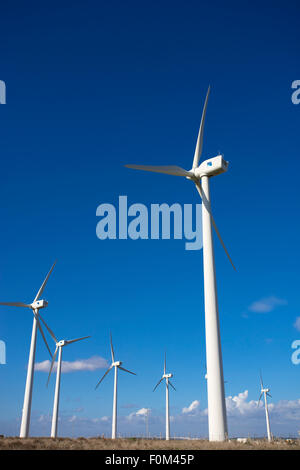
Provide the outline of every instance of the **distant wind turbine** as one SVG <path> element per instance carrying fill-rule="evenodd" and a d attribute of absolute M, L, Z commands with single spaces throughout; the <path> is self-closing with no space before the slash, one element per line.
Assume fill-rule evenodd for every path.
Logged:
<path fill-rule="evenodd" d="M 124 165 L 129 168 L 184 177 L 193 182 L 202 200 L 203 261 L 204 275 L 205 319 L 206 341 L 207 374 L 209 441 L 222 441 L 226 439 L 228 434 L 223 373 L 217 294 L 212 229 L 212 225 L 231 264 L 235 268 L 212 215 L 210 199 L 209 178 L 226 172 L 228 168 L 228 162 L 224 160 L 222 154 L 204 161 L 199 165 L 200 157 L 202 153 L 204 126 L 207 104 L 210 91 L 210 86 L 206 96 L 192 166 L 189 171 L 177 166 L 156 166 L 134 165 Z"/>
<path fill-rule="evenodd" d="M 91 337 L 87 336 L 75 339 L 69 340 L 62 340 L 58 341 L 53 332 L 40 315 L 40 318 L 47 329 L 50 335 L 56 344 L 56 348 L 53 356 L 50 368 L 47 382 L 47 386 L 48 386 L 51 374 L 55 361 L 58 352 L 58 359 L 56 375 L 56 380 L 54 400 L 52 419 L 51 434 L 52 439 L 57 437 L 58 412 L 59 408 L 60 384 L 61 377 L 62 355 L 62 348 L 73 343 Z"/>
<path fill-rule="evenodd" d="M 29 357 L 25 390 L 20 431 L 20 437 L 24 438 L 28 437 L 29 433 L 30 418 L 31 410 L 34 369 L 36 347 L 37 329 L 38 328 L 42 336 L 46 346 L 52 359 L 52 354 L 50 350 L 39 321 L 39 310 L 48 306 L 48 302 L 45 300 L 39 300 L 42 294 L 52 271 L 57 261 L 55 261 L 31 304 L 27 304 L 20 302 L 1 302 L 0 305 L 20 307 L 26 307 L 32 309 L 34 315 Z"/>
<path fill-rule="evenodd" d="M 272 437 L 270 429 L 270 425 L 268 409 L 267 396 L 272 397 L 269 392 L 270 392 L 270 389 L 268 388 L 264 388 L 262 377 L 261 373 L 260 376 L 261 393 L 258 401 L 258 405 L 256 406 L 260 406 L 259 405 L 262 395 L 264 395 L 264 401 L 266 420 L 267 431 L 268 441 L 270 442 L 272 441 Z"/>
<path fill-rule="evenodd" d="M 170 373 L 166 373 L 166 355 L 165 353 L 164 366 L 164 370 L 163 374 L 161 378 L 154 388 L 153 391 L 154 392 L 160 383 L 165 379 L 166 383 L 166 440 L 170 440 L 170 426 L 169 405 L 169 384 L 175 390 L 176 390 L 170 380 L 173 376 L 174 375 Z"/>
<path fill-rule="evenodd" d="M 117 429 L 117 379 L 118 369 L 122 370 L 131 374 L 136 375 L 135 373 L 128 370 L 122 367 L 121 366 L 122 362 L 120 361 L 115 361 L 115 357 L 114 352 L 112 341 L 112 336 L 110 333 L 110 343 L 112 363 L 111 364 L 97 384 L 95 388 L 96 390 L 105 377 L 113 367 L 115 368 L 114 373 L 114 383 L 113 404 L 112 427 L 112 439 L 116 439 Z"/>

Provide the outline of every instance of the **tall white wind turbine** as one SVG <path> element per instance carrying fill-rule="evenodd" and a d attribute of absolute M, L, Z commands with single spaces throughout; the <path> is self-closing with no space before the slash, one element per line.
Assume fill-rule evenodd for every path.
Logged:
<path fill-rule="evenodd" d="M 203 253 L 205 311 L 206 348 L 207 374 L 209 441 L 222 441 L 226 439 L 228 434 L 224 386 L 222 357 L 220 335 L 216 280 L 212 229 L 212 225 L 231 264 L 235 268 L 219 232 L 211 212 L 211 207 L 209 185 L 209 178 L 224 173 L 228 168 L 228 162 L 220 155 L 206 160 L 199 164 L 202 151 L 204 126 L 207 104 L 210 91 L 209 86 L 204 106 L 191 170 L 186 170 L 177 166 L 160 166 L 124 165 L 129 168 L 167 174 L 184 177 L 193 182 L 203 202 L 202 207 Z"/>
<path fill-rule="evenodd" d="M 170 425 L 169 404 L 169 384 L 175 390 L 176 390 L 170 380 L 173 376 L 174 375 L 170 373 L 166 373 L 166 355 L 165 353 L 164 366 L 164 370 L 163 374 L 161 378 L 154 388 L 153 391 L 154 392 L 160 383 L 165 379 L 166 383 L 166 440 L 170 440 Z"/>
<path fill-rule="evenodd" d="M 56 376 L 56 381 L 54 399 L 52 419 L 51 434 L 52 439 L 57 437 L 58 412 L 59 410 L 60 384 L 61 378 L 62 354 L 62 349 L 63 347 L 90 337 L 91 336 L 87 336 L 75 339 L 69 340 L 62 340 L 58 341 L 53 332 L 40 315 L 40 318 L 47 329 L 50 335 L 54 341 L 56 346 L 55 352 L 54 352 L 50 368 L 47 382 L 47 386 L 48 386 L 51 374 L 55 361 L 58 352 L 58 358 Z"/>
<path fill-rule="evenodd" d="M 263 384 L 262 376 L 260 373 L 260 377 L 261 393 L 258 401 L 258 405 L 256 406 L 260 406 L 259 405 L 262 395 L 264 395 L 264 402 L 266 419 L 267 433 L 268 441 L 270 442 L 272 441 L 272 437 L 270 427 L 270 423 L 268 409 L 267 396 L 271 397 L 269 388 L 265 388 Z"/>
<path fill-rule="evenodd" d="M 36 348 L 37 328 L 38 328 L 42 336 L 46 346 L 52 359 L 52 354 L 50 350 L 39 321 L 39 310 L 46 307 L 49 303 L 45 300 L 39 300 L 42 294 L 52 271 L 57 261 L 55 261 L 31 304 L 27 304 L 20 302 L 1 302 L 0 305 L 19 307 L 26 307 L 32 309 L 33 313 L 33 323 L 31 340 L 26 382 L 21 424 L 20 431 L 20 437 L 24 438 L 28 437 L 29 433 L 30 418 L 31 412 L 32 395 L 34 371 L 35 356 Z"/>
<path fill-rule="evenodd" d="M 112 363 L 111 364 L 97 384 L 95 388 L 96 389 L 100 384 L 112 368 L 114 368 L 114 382 L 113 403 L 112 426 L 112 439 L 115 439 L 117 434 L 117 379 L 118 369 L 122 370 L 131 374 L 136 375 L 135 373 L 128 370 L 122 367 L 121 366 L 122 362 L 120 361 L 115 361 L 114 348 L 113 350 L 112 337 L 110 333 L 110 343 Z"/>

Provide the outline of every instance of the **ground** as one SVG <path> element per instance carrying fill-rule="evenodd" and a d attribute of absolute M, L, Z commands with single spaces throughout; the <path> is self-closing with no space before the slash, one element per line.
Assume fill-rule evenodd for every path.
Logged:
<path fill-rule="evenodd" d="M 15 437 L 2 437 L 0 440 L 0 450 L 99 450 L 190 450 L 194 451 L 199 450 L 296 450 L 300 451 L 300 439 L 277 439 L 270 443 L 263 439 L 259 440 L 249 439 L 243 443 L 232 440 L 228 442 L 218 443 L 211 443 L 204 439 L 194 440 L 172 440 L 168 441 L 157 439 L 141 439 L 137 438 L 119 439 L 114 440 L 103 438 L 78 438 L 74 439 L 68 438 L 34 438 L 22 439 Z"/>

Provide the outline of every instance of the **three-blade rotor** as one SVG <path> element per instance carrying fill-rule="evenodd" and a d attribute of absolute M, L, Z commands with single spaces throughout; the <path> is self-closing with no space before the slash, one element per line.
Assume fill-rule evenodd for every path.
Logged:
<path fill-rule="evenodd" d="M 269 397 L 272 398 L 272 396 L 269 392 L 269 388 L 264 388 L 262 376 L 261 371 L 260 373 L 260 381 L 261 391 L 257 406 L 259 406 L 260 401 L 263 395 L 264 394 Z"/>
<path fill-rule="evenodd" d="M 52 359 L 52 354 L 42 329 L 40 322 L 40 316 L 39 309 L 47 306 L 47 302 L 38 302 L 45 288 L 49 278 L 54 268 L 56 261 L 55 261 L 38 291 L 32 303 L 28 304 L 21 302 L 0 302 L 0 305 L 8 306 L 21 307 L 31 308 L 36 321 L 37 325 L 47 349 Z"/>
<path fill-rule="evenodd" d="M 112 340 L 112 336 L 110 332 L 110 345 L 112 362 L 111 364 L 106 371 L 99 381 L 95 387 L 96 390 L 100 384 L 113 367 L 115 367 L 125 372 L 129 373 L 133 375 L 135 375 L 137 374 L 133 372 L 128 370 L 121 366 L 121 362 L 119 361 L 115 361 L 115 357 L 113 345 Z"/>
<path fill-rule="evenodd" d="M 166 384 L 168 383 L 173 388 L 176 392 L 176 390 L 173 384 L 171 383 L 170 378 L 171 376 L 172 378 L 172 374 L 167 374 L 166 371 L 166 354 L 165 352 L 164 361 L 164 370 L 163 375 L 156 385 L 155 386 L 153 390 L 153 393 L 156 389 L 164 379 L 166 380 Z"/>
<path fill-rule="evenodd" d="M 51 375 L 59 349 L 70 344 L 89 338 L 91 336 L 87 336 L 74 339 L 70 340 L 64 340 L 58 341 L 54 333 L 44 320 L 41 315 L 39 315 L 44 325 L 52 338 L 56 345 L 55 351 L 53 355 L 51 363 L 47 382 L 47 386 L 48 386 L 50 379 Z"/>
<path fill-rule="evenodd" d="M 194 183 L 206 209 L 211 217 L 211 222 L 225 252 L 234 270 L 236 269 L 233 263 L 214 220 L 209 202 L 205 196 L 204 192 L 201 185 L 201 174 L 197 173 L 203 148 L 203 142 L 204 128 L 207 106 L 210 90 L 209 86 L 207 93 L 203 109 L 197 140 L 193 161 L 192 169 L 188 171 L 178 166 L 162 166 L 140 165 L 128 164 L 124 166 L 133 169 L 153 172 L 185 177 L 194 182 Z"/>

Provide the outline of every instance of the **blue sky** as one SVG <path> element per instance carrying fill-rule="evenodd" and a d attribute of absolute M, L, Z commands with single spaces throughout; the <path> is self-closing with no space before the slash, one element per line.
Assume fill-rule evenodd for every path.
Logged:
<path fill-rule="evenodd" d="M 193 186 L 184 179 L 156 174 L 140 173 L 124 168 L 126 163 L 179 165 L 187 169 L 191 167 L 204 98 L 209 84 L 211 88 L 205 127 L 203 159 L 222 153 L 230 163 L 228 172 L 210 181 L 215 219 L 238 271 L 234 272 L 216 238 L 215 247 L 224 368 L 230 435 L 265 434 L 264 414 L 253 402 L 259 398 L 259 369 L 272 392 L 271 428 L 278 435 L 297 435 L 300 413 L 299 368 L 291 362 L 292 342 L 300 338 L 299 323 L 300 310 L 297 286 L 299 267 L 299 194 L 298 190 L 300 105 L 292 104 L 292 81 L 299 79 L 299 5 L 295 2 L 152 2 L 72 2 L 50 4 L 16 2 L 14 8 L 4 4 L 1 9 L 1 60 L 0 77 L 7 85 L 7 105 L 1 105 L 1 186 L 0 301 L 31 301 L 55 259 L 59 260 L 43 295 L 50 303 L 43 316 L 59 337 L 70 338 L 91 334 L 92 338 L 64 349 L 64 361 L 84 360 L 83 370 L 97 355 L 100 366 L 109 360 L 109 333 L 111 329 L 117 357 L 138 376 L 120 373 L 119 388 L 120 433 L 144 433 L 143 408 L 151 408 L 150 432 L 158 434 L 164 430 L 164 387 L 151 393 L 162 372 L 164 350 L 177 392 L 171 393 L 172 432 L 207 436 L 202 251 L 185 251 L 183 240 L 99 240 L 96 236 L 96 208 L 103 203 L 118 205 L 118 196 L 127 195 L 129 204 L 195 204 L 200 202 Z M 96 392 L 94 388 L 105 369 L 99 368 L 62 374 L 60 435 L 110 435 L 113 378 L 109 376 Z M 33 317 L 29 310 L 2 307 L 0 315 L 0 339 L 6 342 L 7 364 L 0 366 L 1 434 L 18 434 Z M 35 374 L 31 434 L 49 434 L 55 380 L 46 388 L 47 373 L 39 371 Z M 36 359 L 39 364 L 49 358 L 39 336 Z"/>

